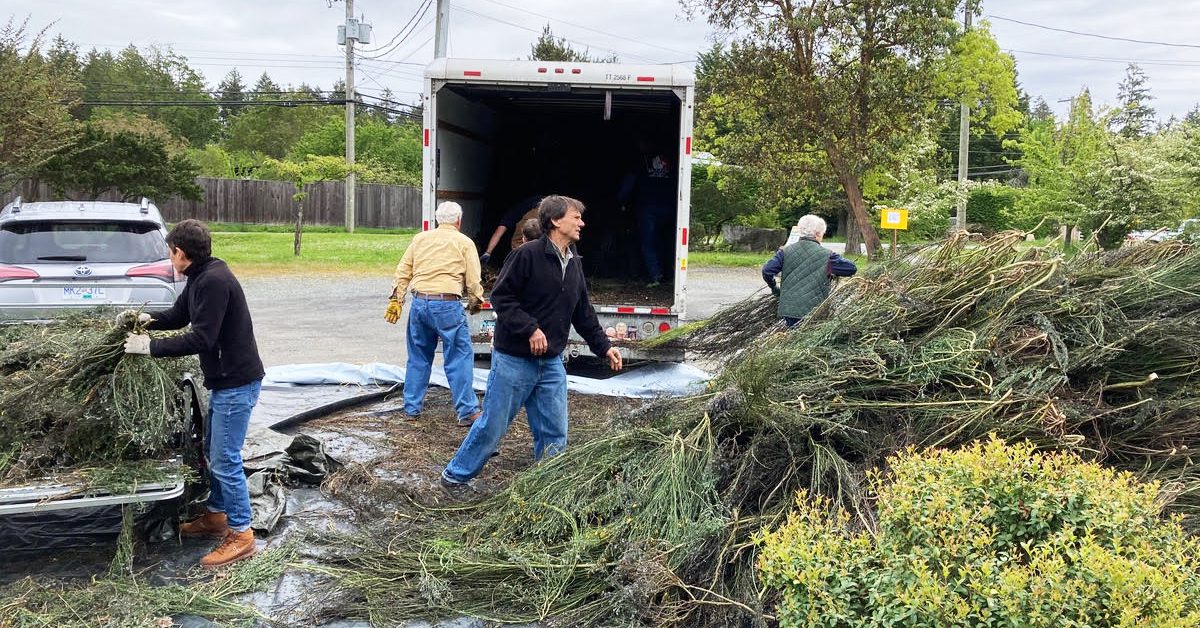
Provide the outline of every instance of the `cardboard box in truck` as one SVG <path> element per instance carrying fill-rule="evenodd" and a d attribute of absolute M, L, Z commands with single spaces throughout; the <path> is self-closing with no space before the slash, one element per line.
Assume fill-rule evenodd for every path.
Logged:
<path fill-rule="evenodd" d="M 426 68 L 423 101 L 423 230 L 435 228 L 434 212 L 438 203 L 452 199 L 464 207 L 463 230 L 484 252 L 501 224 L 512 223 L 543 195 L 560 194 L 577 198 L 586 205 L 581 241 L 577 245 L 598 319 L 627 359 L 683 360 L 682 349 L 643 350 L 637 343 L 675 328 L 685 316 L 694 79 L 689 70 L 676 66 L 456 59 L 437 59 Z M 485 302 L 484 311 L 470 319 L 475 353 L 490 355 L 496 315 Z M 484 290 L 488 292 L 510 248 L 514 227 L 506 226 L 484 269 Z M 658 200 L 648 201 L 638 190 L 648 171 L 653 172 Z M 592 354 L 574 331 L 564 358 Z M 647 264 L 649 254 L 659 261 L 662 278 L 654 283 Z M 651 219 L 647 205 L 659 208 Z"/>

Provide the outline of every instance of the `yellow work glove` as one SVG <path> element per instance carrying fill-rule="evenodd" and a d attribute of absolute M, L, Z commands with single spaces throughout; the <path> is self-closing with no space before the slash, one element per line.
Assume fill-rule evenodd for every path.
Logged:
<path fill-rule="evenodd" d="M 385 321 L 391 324 L 396 324 L 401 316 L 402 306 L 400 302 L 396 299 L 390 299 L 385 315 Z"/>
<path fill-rule="evenodd" d="M 470 314 L 475 314 L 479 313 L 482 309 L 482 300 L 479 299 L 473 296 L 469 296 L 467 308 Z"/>

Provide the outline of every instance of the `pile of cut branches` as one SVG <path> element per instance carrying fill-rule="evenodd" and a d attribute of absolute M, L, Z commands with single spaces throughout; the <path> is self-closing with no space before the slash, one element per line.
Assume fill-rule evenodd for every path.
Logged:
<path fill-rule="evenodd" d="M 52 470 L 98 468 L 110 470 L 116 465 L 154 458 L 168 452 L 185 421 L 178 383 L 186 372 L 198 373 L 195 358 L 160 359 L 124 354 L 123 345 L 127 330 L 113 327 L 111 316 L 96 314 L 71 316 L 51 325 L 6 326 L 0 330 L 0 485 L 26 480 Z"/>
<path fill-rule="evenodd" d="M 446 510 L 415 510 L 396 523 L 342 539 L 340 563 L 327 571 L 355 603 L 339 612 L 387 625 L 412 617 L 460 614 L 503 621 L 551 620 L 566 625 L 766 625 L 771 605 L 755 572 L 756 534 L 781 522 L 800 488 L 845 507 L 870 527 L 875 511 L 861 479 L 902 447 L 956 446 L 992 434 L 1007 440 L 1027 439 L 1044 449 L 1068 451 L 1162 484 L 1191 527 L 1200 504 L 1200 471 L 1190 453 L 1200 446 L 1200 253 L 1183 243 L 1142 245 L 1067 259 L 1052 250 L 1020 248 L 1021 234 L 1003 234 L 980 244 L 953 239 L 871 268 L 839 286 L 811 316 L 789 332 L 778 329 L 768 296 L 738 305 L 691 333 L 731 350 L 709 392 L 683 401 L 665 401 L 615 421 L 620 429 L 532 468 L 501 493 L 480 502 Z"/>

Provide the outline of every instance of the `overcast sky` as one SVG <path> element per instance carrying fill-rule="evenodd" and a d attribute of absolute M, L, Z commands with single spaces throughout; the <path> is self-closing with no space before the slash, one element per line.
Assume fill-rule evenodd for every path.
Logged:
<path fill-rule="evenodd" d="M 251 84 L 265 70 L 280 84 L 306 83 L 327 89 L 344 74 L 342 49 L 336 44 L 336 26 L 344 21 L 345 4 L 321 0 L 0 0 L 3 14 L 29 19 L 36 29 L 49 24 L 51 34 L 61 34 L 83 47 L 120 48 L 129 44 L 171 46 L 215 85 L 235 65 Z M 1113 104 L 1128 61 L 1137 61 L 1145 71 L 1160 119 L 1184 115 L 1200 98 L 1196 79 L 1200 71 L 1200 0 L 984 0 L 984 12 L 1001 47 L 1015 54 L 1021 86 L 1034 98 L 1041 96 L 1059 113 L 1066 111 L 1066 100 L 1088 86 L 1098 104 Z M 689 63 L 715 39 L 704 19 L 689 21 L 674 0 L 450 0 L 449 56 L 485 58 L 524 58 L 543 25 L 549 23 L 556 35 L 566 37 L 574 48 L 602 55 L 615 52 L 624 63 Z M 355 13 L 374 26 L 374 43 L 360 46 L 362 59 L 358 72 L 359 91 L 373 96 L 390 87 L 401 102 L 413 102 L 419 89 L 421 68 L 433 57 L 433 6 L 416 21 L 416 29 L 396 47 L 387 45 L 425 5 L 422 0 L 355 0 Z M 1161 43 L 1134 43 L 1067 33 L 1018 23 L 1010 20 L 1091 34 Z"/>

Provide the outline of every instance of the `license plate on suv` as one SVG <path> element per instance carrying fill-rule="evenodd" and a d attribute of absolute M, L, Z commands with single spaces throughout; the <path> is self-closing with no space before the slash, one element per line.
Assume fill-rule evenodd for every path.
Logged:
<path fill-rule="evenodd" d="M 106 292 L 105 288 L 97 287 L 63 287 L 63 301 L 99 301 L 106 299 Z"/>

